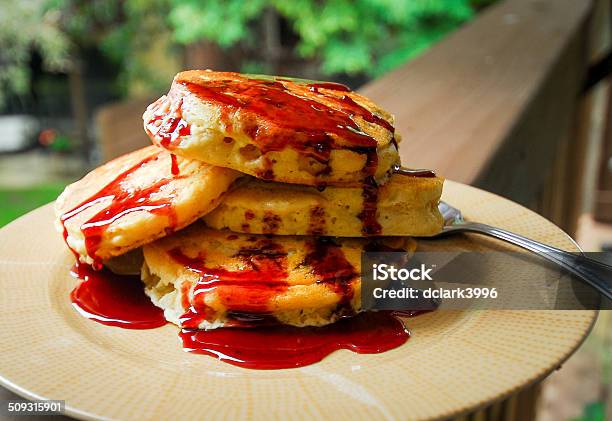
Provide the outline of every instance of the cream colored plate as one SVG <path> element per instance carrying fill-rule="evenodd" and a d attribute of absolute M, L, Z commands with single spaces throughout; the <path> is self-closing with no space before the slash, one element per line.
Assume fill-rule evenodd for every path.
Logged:
<path fill-rule="evenodd" d="M 319 363 L 304 368 L 272 371 L 241 369 L 202 355 L 189 354 L 182 351 L 175 325 L 151 330 L 127 330 L 105 326 L 83 318 L 70 305 L 69 294 L 76 281 L 67 274 L 73 259 L 53 228 L 51 206 L 44 206 L 0 230 L 0 374 L 3 385 L 27 398 L 65 399 L 68 414 L 80 418 L 143 419 L 247 418 L 420 419 L 447 417 L 487 404 L 545 376 L 569 356 L 587 335 L 596 315 L 595 311 L 438 311 L 408 320 L 413 337 L 400 348 L 378 355 L 362 355 L 343 350 L 335 352 Z M 492 194 L 452 182 L 446 182 L 444 197 L 446 201 L 464 210 L 466 217 L 499 226 L 569 250 L 577 249 L 572 240 L 550 222 L 516 204 Z M 443 239 L 448 246 L 478 249 L 503 247 L 497 242 L 479 237 Z"/>

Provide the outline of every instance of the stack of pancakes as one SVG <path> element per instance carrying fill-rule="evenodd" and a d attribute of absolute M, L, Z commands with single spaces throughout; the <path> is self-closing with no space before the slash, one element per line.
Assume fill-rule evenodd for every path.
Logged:
<path fill-rule="evenodd" d="M 362 251 L 413 251 L 416 243 L 409 237 L 435 235 L 444 223 L 437 207 L 444 181 L 430 172 L 398 170 L 399 158 L 392 116 L 364 97 L 339 84 L 211 71 L 187 71 L 176 75 L 169 93 L 150 105 L 143 116 L 145 130 L 154 144 L 109 162 L 65 189 L 56 202 L 58 225 L 70 249 L 81 263 L 108 267 L 117 272 L 140 272 L 146 292 L 156 305 L 164 309 L 166 319 L 183 327 L 206 329 L 273 321 L 298 326 L 324 325 L 360 311 L 360 257 Z"/>

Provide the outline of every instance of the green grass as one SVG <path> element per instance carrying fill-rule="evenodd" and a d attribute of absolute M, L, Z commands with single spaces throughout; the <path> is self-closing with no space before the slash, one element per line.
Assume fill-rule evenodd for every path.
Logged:
<path fill-rule="evenodd" d="M 17 218 L 38 207 L 54 200 L 66 185 L 57 183 L 58 184 L 47 184 L 29 188 L 17 189 L 0 188 L 0 227 L 5 225 Z"/>

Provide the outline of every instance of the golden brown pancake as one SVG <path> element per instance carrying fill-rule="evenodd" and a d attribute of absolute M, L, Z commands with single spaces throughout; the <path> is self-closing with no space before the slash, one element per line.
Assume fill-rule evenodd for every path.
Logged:
<path fill-rule="evenodd" d="M 267 180 L 308 185 L 359 185 L 370 177 L 380 184 L 384 183 L 392 167 L 400 161 L 395 140 L 392 116 L 366 98 L 341 85 L 332 83 L 308 83 L 297 80 L 278 77 L 246 75 L 236 73 L 195 70 L 177 74 L 168 94 L 149 106 L 143 117 L 145 129 L 155 144 L 181 156 L 206 162 L 213 165 L 231 168 Z"/>
<path fill-rule="evenodd" d="M 376 216 L 374 220 L 368 221 L 364 212 L 364 203 L 367 208 L 367 198 L 362 188 L 350 187 L 328 187 L 321 191 L 313 187 L 267 182 L 252 178 L 246 179 L 224 197 L 216 209 L 203 217 L 207 225 L 216 229 L 228 229 L 236 232 L 287 235 L 316 235 L 358 237 L 371 235 L 394 236 L 431 236 L 441 231 L 443 224 L 443 219 L 438 209 L 438 204 L 442 191 L 443 179 L 439 177 L 413 177 L 394 173 L 387 183 L 379 188 L 371 209 Z M 378 230 L 368 227 L 367 223 L 380 225 Z"/>
<path fill-rule="evenodd" d="M 120 157 L 97 168 L 78 181 L 68 186 L 56 201 L 57 228 L 64 233 L 65 241 L 81 262 L 98 264 L 102 261 L 125 253 L 186 226 L 213 209 L 218 204 L 221 197 L 240 174 L 230 169 L 215 167 L 202 162 L 172 157 L 170 153 L 156 147 L 150 146 Z"/>
<path fill-rule="evenodd" d="M 224 326 L 240 325 L 246 322 L 275 320 L 285 324 L 300 326 L 325 325 L 343 316 L 352 315 L 360 310 L 361 300 L 360 258 L 363 247 L 374 245 L 369 240 L 352 238 L 332 239 L 310 237 L 249 235 L 211 229 L 200 223 L 195 223 L 183 231 L 143 246 L 144 262 L 142 275 L 146 291 L 154 303 L 164 309 L 167 320 L 186 328 L 214 328 Z M 376 246 L 412 252 L 417 244 L 407 237 L 377 239 Z"/>

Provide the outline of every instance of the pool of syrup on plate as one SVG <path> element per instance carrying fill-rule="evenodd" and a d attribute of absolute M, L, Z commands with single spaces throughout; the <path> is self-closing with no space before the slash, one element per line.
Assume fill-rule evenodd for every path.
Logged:
<path fill-rule="evenodd" d="M 208 330 L 193 329 L 207 315 L 203 307 L 191 304 L 182 319 L 183 324 L 193 328 L 183 328 L 179 334 L 186 351 L 209 355 L 230 364 L 253 369 L 275 369 L 299 367 L 317 362 L 336 350 L 346 349 L 359 353 L 381 353 L 395 348 L 405 343 L 410 335 L 399 317 L 409 317 L 419 313 L 366 312 L 344 318 L 327 326 L 301 328 L 267 323 L 274 318 L 248 311 L 265 311 L 265 302 L 250 299 L 265 289 L 267 300 L 270 294 L 283 292 L 283 264 L 277 265 L 276 261 L 283 258 L 282 253 L 271 254 L 267 257 L 258 255 L 259 265 L 279 278 L 270 286 L 250 272 L 234 273 L 217 269 L 211 270 L 201 261 L 184 257 L 177 251 L 173 251 L 174 258 L 193 270 L 202 273 L 203 284 L 195 287 L 210 288 L 210 283 L 227 294 L 238 293 L 240 304 L 234 310 L 237 316 L 230 327 Z M 150 329 L 166 324 L 162 310 L 154 305 L 144 293 L 143 286 L 138 276 L 116 275 L 106 269 L 95 270 L 85 265 L 76 265 L 72 271 L 73 275 L 81 280 L 71 294 L 73 305 L 84 316 L 103 324 L 131 329 Z M 339 247 L 325 241 L 315 241 L 309 256 L 311 266 L 332 289 L 341 295 L 340 306 L 347 305 L 352 295 L 352 288 L 347 288 L 344 281 L 355 276 L 354 269 L 348 267 Z M 343 276 L 331 279 L 332 270 L 339 269 Z"/>

